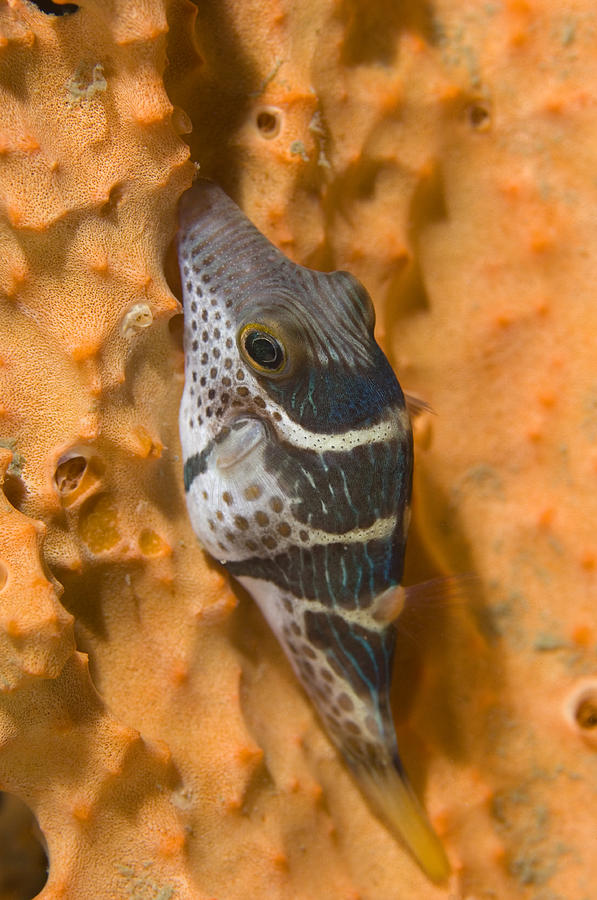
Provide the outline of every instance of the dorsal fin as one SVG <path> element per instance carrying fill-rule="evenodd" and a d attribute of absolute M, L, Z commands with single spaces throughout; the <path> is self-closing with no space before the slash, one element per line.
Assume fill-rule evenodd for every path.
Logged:
<path fill-rule="evenodd" d="M 372 614 L 374 619 L 381 624 L 389 624 L 395 621 L 405 609 L 410 610 L 428 605 L 453 607 L 465 604 L 478 581 L 478 576 L 469 572 L 468 574 L 440 576 L 430 580 L 406 587 L 399 585 L 391 587 L 377 596 L 375 603 L 375 608 Z"/>
<path fill-rule="evenodd" d="M 405 587 L 405 596 L 404 609 L 410 609 L 419 608 L 425 606 L 459 607 L 464 605 L 470 601 L 479 585 L 479 576 L 474 573 L 463 573 L 439 576 L 435 578 Z"/>
<path fill-rule="evenodd" d="M 375 600 L 375 608 L 372 615 L 376 622 L 383 624 L 389 624 L 397 619 L 403 610 L 405 603 L 405 590 L 400 584 L 387 589 L 377 596 Z"/>

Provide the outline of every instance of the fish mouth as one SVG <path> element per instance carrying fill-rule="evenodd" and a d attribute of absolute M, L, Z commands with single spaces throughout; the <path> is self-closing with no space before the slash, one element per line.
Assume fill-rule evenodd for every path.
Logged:
<path fill-rule="evenodd" d="M 265 441 L 267 434 L 265 425 L 260 419 L 253 417 L 243 417 L 237 419 L 229 426 L 229 430 L 225 437 L 218 445 L 215 461 L 218 469 L 228 472 L 244 460 Z"/>

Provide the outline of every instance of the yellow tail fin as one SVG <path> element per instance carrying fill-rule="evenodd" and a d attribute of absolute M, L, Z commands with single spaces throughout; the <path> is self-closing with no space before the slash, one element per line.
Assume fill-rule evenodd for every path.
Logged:
<path fill-rule="evenodd" d="M 390 763 L 382 770 L 367 770 L 360 768 L 354 773 L 363 792 L 370 802 L 374 811 L 392 833 L 406 846 L 427 876 L 435 883 L 445 882 L 452 871 L 443 847 L 407 780 Z"/>

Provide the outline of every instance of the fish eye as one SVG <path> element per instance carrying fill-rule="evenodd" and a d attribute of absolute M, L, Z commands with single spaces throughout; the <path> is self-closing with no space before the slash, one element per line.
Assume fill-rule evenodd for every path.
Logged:
<path fill-rule="evenodd" d="M 261 373 L 272 374 L 279 373 L 284 367 L 286 363 L 286 351 L 284 345 L 268 327 L 260 324 L 251 323 L 243 327 L 239 337 L 240 350 L 251 366 Z"/>

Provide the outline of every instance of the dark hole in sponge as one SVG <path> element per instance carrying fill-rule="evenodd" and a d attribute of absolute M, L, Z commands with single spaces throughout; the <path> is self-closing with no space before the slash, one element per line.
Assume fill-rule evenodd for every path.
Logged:
<path fill-rule="evenodd" d="M 577 722 L 581 728 L 589 730 L 597 729 L 597 695 L 585 696 L 578 705 L 575 713 Z"/>
<path fill-rule="evenodd" d="M 475 130 L 482 131 L 489 130 L 491 123 L 491 114 L 488 108 L 484 105 L 480 103 L 473 103 L 468 108 L 467 112 L 469 123 Z"/>
<path fill-rule="evenodd" d="M 16 510 L 22 510 L 23 505 L 27 495 L 27 489 L 22 479 L 17 475 L 8 472 L 4 479 L 3 490 L 7 500 Z"/>
<path fill-rule="evenodd" d="M 87 459 L 82 456 L 74 456 L 61 461 L 58 465 L 55 472 L 55 481 L 59 492 L 65 494 L 73 491 L 78 487 L 87 466 Z"/>
<path fill-rule="evenodd" d="M 281 129 L 280 118 L 278 112 L 272 109 L 264 109 L 259 111 L 256 117 L 256 124 L 259 131 L 264 138 L 269 139 L 275 138 Z"/>
<path fill-rule="evenodd" d="M 48 858 L 45 847 L 45 841 L 34 814 L 20 798 L 8 793 L 0 793 L 0 896 L 18 900 L 30 900 L 38 895 L 46 883 L 48 876 Z"/>
<path fill-rule="evenodd" d="M 52 0 L 28 0 L 34 5 L 43 13 L 52 15 L 61 16 L 74 13 L 78 11 L 80 7 L 76 4 L 72 3 L 57 3 Z"/>

